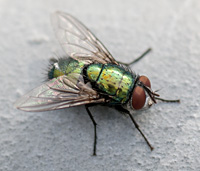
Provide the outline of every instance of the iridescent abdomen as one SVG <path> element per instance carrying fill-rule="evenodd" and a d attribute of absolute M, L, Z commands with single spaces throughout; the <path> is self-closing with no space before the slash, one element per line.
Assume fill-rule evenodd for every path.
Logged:
<path fill-rule="evenodd" d="M 118 103 L 126 103 L 129 98 L 129 97 L 134 85 L 135 79 L 131 73 L 127 71 L 123 70 L 125 69 L 121 67 L 113 64 L 104 64 L 106 65 L 100 64 L 92 64 L 87 67 L 87 71 L 86 71 L 88 79 L 92 82 L 94 82 L 96 87 L 101 91 L 106 93 L 108 95 Z"/>
<path fill-rule="evenodd" d="M 72 74 L 76 73 L 77 74 L 77 78 L 81 73 L 82 75 L 83 66 L 84 68 L 84 63 L 80 62 L 77 61 L 71 58 L 60 58 L 58 61 L 53 64 L 53 66 L 48 73 L 48 77 L 49 79 L 56 78 L 60 76 L 65 75 L 69 77 L 70 77 L 70 74 Z"/>

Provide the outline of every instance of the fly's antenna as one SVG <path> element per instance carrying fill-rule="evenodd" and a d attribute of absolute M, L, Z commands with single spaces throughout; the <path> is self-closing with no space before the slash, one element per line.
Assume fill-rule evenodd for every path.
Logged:
<path fill-rule="evenodd" d="M 159 93 L 158 95 L 157 93 L 152 91 L 152 89 L 151 89 L 147 86 L 145 86 L 140 80 L 138 83 L 139 87 L 140 86 L 145 90 L 153 102 L 156 103 L 156 98 L 159 97 Z M 155 97 L 156 96 L 158 97 Z"/>

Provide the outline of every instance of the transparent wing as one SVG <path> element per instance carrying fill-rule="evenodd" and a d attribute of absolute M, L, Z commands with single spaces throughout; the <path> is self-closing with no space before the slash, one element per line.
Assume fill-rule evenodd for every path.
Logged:
<path fill-rule="evenodd" d="M 105 99 L 99 97 L 98 93 L 94 90 L 88 85 L 83 82 L 82 78 L 77 81 L 77 76 L 79 75 L 74 74 L 74 77 L 70 76 L 70 78 L 65 76 L 58 77 L 53 79 L 34 89 L 27 94 L 21 97 L 15 104 L 16 107 L 21 110 L 28 111 L 44 111 L 60 109 L 65 108 L 92 103 L 101 103 L 105 102 Z"/>
<path fill-rule="evenodd" d="M 99 63 L 109 63 L 118 64 L 118 63 L 112 56 L 102 43 L 93 35 L 89 29 L 85 27 L 82 23 L 70 15 L 62 12 L 57 12 L 52 15 L 52 23 L 57 37 L 62 47 L 67 54 L 71 57 L 79 61 L 82 61 L 87 64 L 94 63 L 94 62 Z"/>

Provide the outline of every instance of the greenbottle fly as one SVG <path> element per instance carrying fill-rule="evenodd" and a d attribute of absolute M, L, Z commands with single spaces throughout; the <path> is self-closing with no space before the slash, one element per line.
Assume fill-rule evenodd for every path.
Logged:
<path fill-rule="evenodd" d="M 89 109 L 91 106 L 100 105 L 104 105 L 112 107 L 128 115 L 134 124 L 136 128 L 141 134 L 152 151 L 154 149 L 141 130 L 131 114 L 131 111 L 142 109 L 146 104 L 149 106 L 156 102 L 156 100 L 160 100 L 168 102 L 179 102 L 179 100 L 166 100 L 158 97 L 159 95 L 151 89 L 151 84 L 149 79 L 145 76 L 141 76 L 134 73 L 129 67 L 132 64 L 136 62 L 148 53 L 152 49 L 149 49 L 144 53 L 140 57 L 128 64 L 116 61 L 105 47 L 95 36 L 91 31 L 75 18 L 68 14 L 61 12 L 57 12 L 52 15 L 52 23 L 57 37 L 63 49 L 66 53 L 68 57 L 61 58 L 57 60 L 52 64 L 48 73 L 48 81 L 21 97 L 15 104 L 16 107 L 21 110 L 34 112 L 45 111 L 60 109 L 81 105 L 84 105 L 89 116 L 94 126 L 94 134 L 93 155 L 96 155 L 97 134 L 96 127 L 97 124 L 92 115 Z"/>

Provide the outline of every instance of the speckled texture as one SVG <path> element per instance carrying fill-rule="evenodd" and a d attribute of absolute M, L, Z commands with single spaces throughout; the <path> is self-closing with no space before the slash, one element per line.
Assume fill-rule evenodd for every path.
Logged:
<path fill-rule="evenodd" d="M 125 171 L 142 170 L 182 170 L 200 170 L 200 106 L 200 93 L 199 89 L 200 81 L 200 2 L 196 0 L 140 0 L 132 0 L 126 1 L 114 0 L 110 1 L 104 0 L 89 0 L 85 1 L 71 0 L 53 0 L 39 1 L 23 0 L 19 1 L 3 0 L 0 3 L 0 52 L 1 56 L 0 77 L 0 171 L 55 171 L 66 170 L 73 171 L 100 170 L 116 171 L 121 170 Z M 16 110 L 13 106 L 14 101 L 29 90 L 41 84 L 44 79 L 49 58 L 56 55 L 52 52 L 62 52 L 54 35 L 49 18 L 49 14 L 57 10 L 66 11 L 78 18 L 90 28 L 106 46 L 117 60 L 125 62 L 134 59 L 150 46 L 154 51 L 144 59 L 132 67 L 137 73 L 148 75 L 151 81 L 153 89 L 161 89 L 160 93 L 164 97 L 181 99 L 181 104 L 166 104 L 160 103 L 145 111 L 138 112 L 135 117 L 141 128 L 155 148 L 152 153 L 141 136 L 128 118 L 111 109 L 103 107 L 95 107 L 91 109 L 98 124 L 98 136 L 97 157 L 92 157 L 93 126 L 83 107 L 74 108 L 57 111 L 38 113 L 28 113 Z"/>

